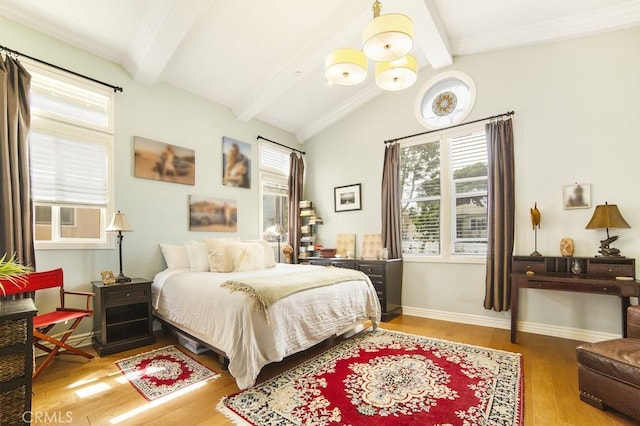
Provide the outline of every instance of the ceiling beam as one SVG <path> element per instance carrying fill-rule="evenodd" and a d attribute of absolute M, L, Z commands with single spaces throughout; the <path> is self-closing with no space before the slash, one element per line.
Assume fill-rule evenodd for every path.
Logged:
<path fill-rule="evenodd" d="M 147 84 L 153 84 L 159 81 L 162 73 L 173 56 L 191 30 L 197 23 L 200 17 L 205 16 L 212 4 L 212 0 L 191 0 L 187 7 L 180 0 L 163 0 L 149 3 L 154 6 L 146 16 L 146 24 L 141 27 L 134 41 L 127 54 L 124 64 L 126 69 L 135 81 Z"/>
<path fill-rule="evenodd" d="M 414 45 L 417 45 L 429 62 L 434 70 L 438 70 L 453 64 L 453 57 L 448 36 L 441 18 L 434 3 L 434 0 L 424 0 L 422 1 L 412 2 L 411 15 L 414 22 Z"/>

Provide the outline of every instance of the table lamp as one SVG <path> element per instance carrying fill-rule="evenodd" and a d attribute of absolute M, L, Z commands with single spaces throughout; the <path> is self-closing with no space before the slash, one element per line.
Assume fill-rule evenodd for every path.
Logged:
<path fill-rule="evenodd" d="M 619 249 L 608 247 L 611 243 L 618 239 L 618 236 L 609 237 L 609 228 L 630 228 L 630 226 L 622 216 L 616 204 L 609 205 L 606 201 L 605 204 L 596 206 L 595 210 L 591 219 L 586 226 L 586 229 L 606 229 L 607 238 L 601 241 L 599 253 L 603 256 L 621 256 Z"/>
<path fill-rule="evenodd" d="M 128 223 L 124 214 L 119 211 L 115 213 L 110 225 L 106 229 L 107 232 L 118 232 L 117 236 L 119 249 L 119 263 L 120 269 L 119 274 L 116 278 L 116 283 L 125 282 L 130 282 L 131 278 L 127 277 L 123 274 L 122 261 L 122 241 L 123 237 L 122 232 L 129 232 L 134 231 Z"/>
<path fill-rule="evenodd" d="M 281 254 L 280 245 L 282 236 L 286 233 L 284 227 L 280 224 L 276 224 L 271 226 L 270 226 L 265 230 L 264 235 L 268 237 L 277 237 L 278 264 L 281 259 Z"/>

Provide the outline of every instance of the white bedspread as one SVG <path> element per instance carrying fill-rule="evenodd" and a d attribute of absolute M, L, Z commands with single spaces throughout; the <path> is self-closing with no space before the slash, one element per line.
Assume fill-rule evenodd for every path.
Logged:
<path fill-rule="evenodd" d="M 268 363 L 280 361 L 287 356 L 308 348 L 332 336 L 342 334 L 359 320 L 371 319 L 375 328 L 380 322 L 380 305 L 374 288 L 370 281 L 351 281 L 305 291 L 291 295 L 273 304 L 267 311 L 268 320 L 254 305 L 255 301 L 242 292 L 232 292 L 219 286 L 229 279 L 265 274 L 277 275 L 284 270 L 311 268 L 321 268 L 323 266 L 279 264 L 274 268 L 257 271 L 224 273 L 194 272 L 184 269 L 167 269 L 156 274 L 152 287 L 153 305 L 157 315 L 203 341 L 225 352 L 229 360 L 229 371 L 235 377 L 239 389 L 252 387 L 262 367 Z"/>

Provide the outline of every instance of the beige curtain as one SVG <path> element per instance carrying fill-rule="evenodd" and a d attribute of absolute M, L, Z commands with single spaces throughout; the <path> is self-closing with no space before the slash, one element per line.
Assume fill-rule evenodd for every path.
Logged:
<path fill-rule="evenodd" d="M 397 143 L 386 144 L 384 160 L 382 183 L 382 240 L 383 246 L 388 249 L 389 259 L 402 258 L 401 235 L 401 217 L 400 213 L 401 209 L 400 203 L 401 199 L 400 190 L 400 145 Z"/>
<path fill-rule="evenodd" d="M 488 238 L 484 308 L 496 311 L 505 311 L 510 309 L 510 298 L 511 290 L 510 286 L 511 262 L 514 244 L 514 221 L 515 216 L 514 183 L 514 147 L 512 123 L 511 119 L 490 122 L 485 126 L 488 149 Z"/>
<path fill-rule="evenodd" d="M 288 196 L 289 200 L 288 219 L 288 242 L 293 248 L 293 253 L 291 258 L 292 263 L 297 263 L 300 245 L 301 225 L 299 207 L 299 203 L 302 199 L 303 191 L 304 163 L 302 155 L 293 151 L 290 156 L 290 170 L 288 184 Z"/>
<path fill-rule="evenodd" d="M 30 121 L 29 90 L 30 86 L 30 75 L 16 59 L 7 54 L 3 60 L 0 56 L 0 204 L 0 256 L 6 253 L 10 256 L 15 254 L 18 261 L 35 269 L 35 260 L 33 240 L 32 203 L 30 189 L 29 157 L 28 140 Z"/>

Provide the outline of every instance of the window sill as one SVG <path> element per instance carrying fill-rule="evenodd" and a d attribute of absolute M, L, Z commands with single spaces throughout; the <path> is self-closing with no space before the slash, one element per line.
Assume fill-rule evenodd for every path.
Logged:
<path fill-rule="evenodd" d="M 403 262 L 408 263 L 435 263 L 458 264 L 486 264 L 486 257 L 482 256 L 481 257 L 475 256 L 446 257 L 438 256 L 406 256 L 406 254 L 403 258 Z"/>

